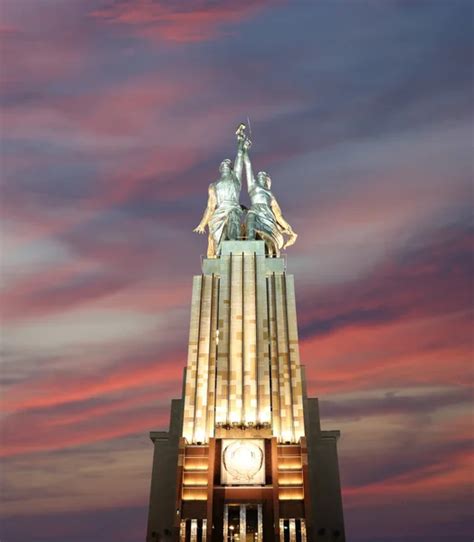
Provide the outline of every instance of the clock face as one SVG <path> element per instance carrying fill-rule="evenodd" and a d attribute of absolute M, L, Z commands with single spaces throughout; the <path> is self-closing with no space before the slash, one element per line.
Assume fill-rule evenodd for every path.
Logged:
<path fill-rule="evenodd" d="M 261 485 L 265 483 L 264 441 L 259 439 L 245 439 L 239 440 L 223 439 L 222 444 L 221 481 L 222 485 Z"/>

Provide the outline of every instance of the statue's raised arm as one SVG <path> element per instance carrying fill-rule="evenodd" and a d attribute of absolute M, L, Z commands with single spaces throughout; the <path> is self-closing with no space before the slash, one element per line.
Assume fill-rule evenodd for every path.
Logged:
<path fill-rule="evenodd" d="M 245 134 L 245 124 L 241 123 L 237 129 L 236 133 L 238 144 L 237 154 L 234 163 L 234 173 L 237 180 L 241 188 L 243 168 L 244 150 L 245 145 L 248 140 Z"/>

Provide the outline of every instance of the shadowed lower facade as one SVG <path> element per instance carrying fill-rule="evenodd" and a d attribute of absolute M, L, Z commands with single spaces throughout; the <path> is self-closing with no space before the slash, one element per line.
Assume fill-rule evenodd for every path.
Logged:
<path fill-rule="evenodd" d="M 265 253 L 265 242 L 254 241 L 223 241 L 220 257 L 203 260 L 201 275 L 194 277 L 192 298 L 188 356 L 182 399 L 172 401 L 170 428 L 168 432 L 153 432 L 149 435 L 154 444 L 154 453 L 147 535 L 147 542 L 166 540 L 178 542 L 231 541 L 286 542 L 326 540 L 344 541 L 345 537 L 337 452 L 338 431 L 321 431 L 317 399 L 306 397 L 304 371 L 300 364 L 293 276 L 286 274 L 285 259 L 268 257 Z"/>

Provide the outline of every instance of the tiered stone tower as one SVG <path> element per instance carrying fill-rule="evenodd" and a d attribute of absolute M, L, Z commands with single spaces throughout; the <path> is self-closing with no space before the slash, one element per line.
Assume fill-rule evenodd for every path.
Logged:
<path fill-rule="evenodd" d="M 223 241 L 219 257 L 203 260 L 202 275 L 194 277 L 188 355 L 183 397 L 173 401 L 169 432 L 152 432 L 150 436 L 155 446 L 151 487 L 147 542 L 162 540 L 185 542 L 251 541 L 266 542 L 344 541 L 345 537 L 336 445 L 339 431 L 321 431 L 317 399 L 306 398 L 304 371 L 300 364 L 293 276 L 286 274 L 285 259 L 266 255 L 264 241 Z"/>

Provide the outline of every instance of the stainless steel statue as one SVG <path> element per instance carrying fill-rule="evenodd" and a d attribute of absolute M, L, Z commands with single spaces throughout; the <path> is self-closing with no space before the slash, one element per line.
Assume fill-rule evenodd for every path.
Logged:
<path fill-rule="evenodd" d="M 233 169 L 230 160 L 224 160 L 219 167 L 221 175 L 220 179 L 209 186 L 207 206 L 200 224 L 193 230 L 198 233 L 204 233 L 206 225 L 208 227 L 209 237 L 207 254 L 209 258 L 217 257 L 220 252 L 220 245 L 223 240 L 235 240 L 241 238 L 241 220 L 243 212 L 239 202 L 243 165 L 245 165 L 248 192 L 252 207 L 248 210 L 245 222 L 246 239 L 261 239 L 265 241 L 267 255 L 272 256 L 279 256 L 281 248 L 286 248 L 295 243 L 297 236 L 283 216 L 280 208 L 276 199 L 271 191 L 271 178 L 266 172 L 261 171 L 254 177 L 249 154 L 251 142 L 245 134 L 245 124 L 240 124 L 236 132 L 238 143 L 238 150 Z M 284 235 L 288 236 L 286 242 Z"/>
<path fill-rule="evenodd" d="M 283 216 L 279 205 L 271 190 L 271 179 L 267 172 L 261 171 L 254 177 L 252 168 L 248 152 L 249 145 L 245 145 L 244 161 L 245 165 L 248 191 L 251 203 L 251 207 L 247 213 L 246 222 L 246 229 L 247 239 L 254 239 L 259 238 L 265 241 L 268 256 L 279 256 L 281 248 L 286 248 L 296 242 L 297 235 Z M 285 242 L 284 234 L 288 235 L 289 239 Z"/>
<path fill-rule="evenodd" d="M 236 133 L 238 140 L 238 149 L 233 169 L 229 158 L 222 161 L 219 168 L 221 176 L 217 181 L 209 185 L 207 206 L 200 223 L 193 231 L 202 234 L 206 231 L 204 227 L 208 226 L 208 245 L 207 254 L 208 258 L 213 258 L 219 255 L 221 242 L 225 240 L 235 240 L 241 238 L 241 219 L 243 212 L 239 202 L 243 165 L 244 144 L 246 140 L 243 125 L 240 125 Z"/>

